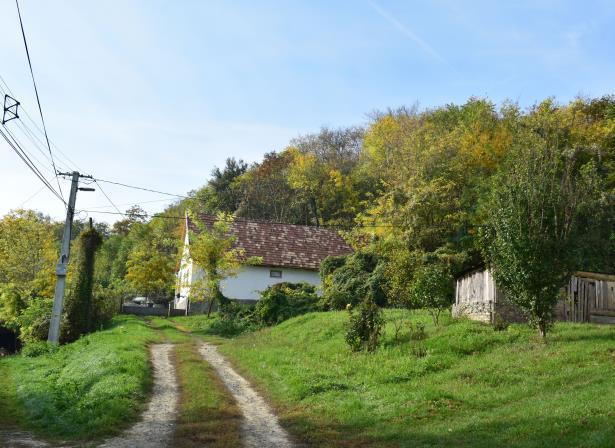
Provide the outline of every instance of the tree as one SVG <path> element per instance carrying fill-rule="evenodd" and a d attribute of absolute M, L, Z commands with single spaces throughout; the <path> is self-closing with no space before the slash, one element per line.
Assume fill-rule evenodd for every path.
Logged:
<path fill-rule="evenodd" d="M 334 129 L 322 128 L 319 133 L 302 136 L 291 141 L 291 146 L 285 150 L 293 156 L 293 162 L 288 173 L 288 181 L 308 207 L 311 218 L 310 222 L 314 224 L 337 224 L 351 227 L 355 217 L 365 206 L 365 200 L 376 191 L 376 180 L 366 171 L 362 169 L 361 155 L 364 129 L 354 128 Z"/>
<path fill-rule="evenodd" d="M 29 210 L 18 210 L 9 213 L 0 220 L 0 283 L 11 284 L 22 293 L 52 297 L 55 283 L 55 274 L 54 270 L 58 255 L 52 224 L 49 219 Z"/>
<path fill-rule="evenodd" d="M 310 215 L 307 202 L 301 196 L 298 191 L 291 186 L 288 177 L 288 173 L 294 161 L 293 156 L 288 150 L 278 153 L 273 152 L 265 154 L 264 159 L 261 163 L 255 164 L 239 179 L 242 190 L 242 199 L 241 204 L 236 214 L 239 217 L 268 220 L 296 224 L 308 224 Z"/>
<path fill-rule="evenodd" d="M 134 205 L 127 209 L 124 215 L 126 219 L 119 220 L 114 223 L 112 228 L 114 233 L 125 237 L 136 223 L 143 223 L 146 221 L 147 213 L 143 208 L 138 205 Z"/>
<path fill-rule="evenodd" d="M 219 213 L 217 219 L 211 227 L 199 220 L 198 215 L 191 213 L 192 221 L 198 226 L 198 232 L 192 232 L 190 236 L 190 255 L 195 265 L 203 270 L 203 277 L 193 285 L 193 297 L 200 296 L 209 302 L 208 313 L 209 317 L 214 303 L 224 304 L 226 300 L 221 291 L 220 284 L 225 278 L 235 276 L 242 262 L 256 264 L 259 260 L 253 258 L 245 259 L 245 251 L 234 247 L 237 238 L 230 232 L 233 220 L 231 215 Z"/>
<path fill-rule="evenodd" d="M 512 154 L 501 173 L 495 179 L 489 205 L 489 217 L 483 233 L 483 245 L 486 259 L 493 268 L 495 280 L 506 292 L 510 300 L 524 310 L 532 324 L 536 325 L 541 336 L 545 338 L 553 317 L 553 307 L 558 299 L 560 290 L 579 263 L 581 236 L 590 229 L 582 224 L 580 218 L 592 216 L 598 203 L 600 183 L 595 164 L 592 160 L 582 163 L 581 152 L 578 148 L 562 148 L 558 146 L 557 136 L 531 132 Z"/>
<path fill-rule="evenodd" d="M 432 317 L 435 325 L 439 325 L 439 317 L 443 311 L 449 309 L 453 301 L 454 293 L 454 281 L 447 267 L 440 263 L 433 263 L 421 267 L 416 270 L 413 280 L 410 286 L 410 305 L 414 308 L 426 308 Z"/>
<path fill-rule="evenodd" d="M 190 193 L 190 198 L 184 201 L 188 208 L 207 214 L 215 214 L 219 212 L 230 213 L 235 213 L 240 206 L 244 196 L 243 186 L 241 181 L 243 176 L 248 169 L 248 165 L 241 159 L 227 158 L 224 168 L 215 167 L 211 173 L 211 177 L 205 186 L 197 190 Z"/>
<path fill-rule="evenodd" d="M 151 298 L 166 300 L 171 297 L 174 283 L 174 277 L 175 259 L 172 253 L 168 252 L 163 239 L 158 235 L 152 222 L 147 225 L 141 224 L 130 233 L 136 239 L 130 250 L 126 263 L 126 282 L 137 292 Z"/>

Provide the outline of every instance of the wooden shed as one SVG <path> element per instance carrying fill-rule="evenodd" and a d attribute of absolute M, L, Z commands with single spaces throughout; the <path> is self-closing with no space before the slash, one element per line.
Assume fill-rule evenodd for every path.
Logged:
<path fill-rule="evenodd" d="M 558 302 L 556 309 L 556 315 L 559 319 L 574 322 L 582 322 L 605 323 L 615 324 L 615 275 L 586 272 L 577 272 L 571 278 L 569 283 L 564 289 L 564 298 Z"/>
<path fill-rule="evenodd" d="M 576 272 L 562 291 L 562 298 L 556 305 L 554 310 L 556 319 L 565 321 L 578 322 L 610 323 L 615 325 L 615 275 L 584 272 Z M 455 302 L 453 309 L 453 316 L 466 316 L 475 320 L 492 323 L 499 318 L 508 321 L 523 321 L 524 317 L 520 309 L 508 301 L 503 291 L 497 288 L 490 269 L 478 269 L 465 273 L 456 280 Z"/>

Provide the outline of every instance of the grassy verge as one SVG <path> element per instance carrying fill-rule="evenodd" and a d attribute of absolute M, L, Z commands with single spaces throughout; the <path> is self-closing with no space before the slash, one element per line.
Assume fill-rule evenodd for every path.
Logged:
<path fill-rule="evenodd" d="M 615 327 L 557 323 L 546 346 L 536 339 L 534 331 L 515 325 L 498 332 L 481 323 L 448 320 L 440 327 L 434 327 L 427 315 L 417 314 L 412 318 L 426 323 L 427 340 L 411 342 L 407 334 L 394 341 L 392 323 L 388 323 L 382 347 L 374 354 L 350 353 L 344 341 L 345 312 L 308 314 L 285 322 L 275 327 L 229 340 L 222 340 L 220 349 L 244 375 L 252 380 L 276 406 L 284 423 L 297 435 L 319 446 L 443 446 L 476 447 L 511 446 L 520 447 L 565 446 L 604 447 L 613 445 L 615 433 Z M 202 317 L 182 318 L 182 325 L 197 327 L 206 335 Z M 386 311 L 387 320 L 395 319 L 397 311 Z"/>
<path fill-rule="evenodd" d="M 133 317 L 121 316 L 114 319 L 112 328 L 85 336 L 74 343 L 60 347 L 57 352 L 33 358 L 14 356 L 0 360 L 0 400 L 9 404 L 10 413 L 18 417 L 5 419 L 6 408 L 0 411 L 2 424 L 13 423 L 50 438 L 91 439 L 117 432 L 135 419 L 146 400 L 151 381 L 149 359 L 146 346 L 158 338 L 157 334 L 141 320 Z"/>
<path fill-rule="evenodd" d="M 204 446 L 216 448 L 241 446 L 239 425 L 241 414 L 230 394 L 216 374 L 212 367 L 202 360 L 195 343 L 186 342 L 177 346 L 176 355 L 176 362 L 181 388 L 180 413 L 173 446 L 190 447 L 199 447 Z"/>

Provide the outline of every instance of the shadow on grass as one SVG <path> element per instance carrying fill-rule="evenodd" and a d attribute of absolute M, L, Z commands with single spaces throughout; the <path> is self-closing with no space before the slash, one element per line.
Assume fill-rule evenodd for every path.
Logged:
<path fill-rule="evenodd" d="M 311 421 L 290 415 L 281 420 L 310 445 L 321 447 L 406 447 L 410 448 L 431 447 L 459 447 L 488 448 L 509 446 L 517 448 L 572 447 L 603 448 L 614 446 L 615 436 L 614 413 L 604 414 L 557 418 L 550 417 L 536 418 L 509 418 L 487 417 L 488 420 L 472 418 L 463 426 L 453 423 L 448 427 L 445 419 L 432 431 L 420 430 L 423 425 L 421 419 L 401 416 L 390 422 L 376 422 L 372 425 L 366 425 L 364 419 L 345 425 L 337 425 Z"/>

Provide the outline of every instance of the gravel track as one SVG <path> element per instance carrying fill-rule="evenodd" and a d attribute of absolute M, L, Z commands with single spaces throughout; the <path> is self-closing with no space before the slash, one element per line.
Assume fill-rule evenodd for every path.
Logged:
<path fill-rule="evenodd" d="M 174 431 L 175 427 L 179 397 L 179 391 L 174 366 L 171 359 L 173 344 L 159 344 L 151 346 L 151 358 L 154 369 L 154 384 L 152 398 L 140 421 L 131 428 L 119 436 L 108 440 L 99 447 L 101 448 L 162 448 L 168 446 Z"/>
<path fill-rule="evenodd" d="M 239 375 L 219 353 L 216 347 L 210 344 L 203 343 L 199 350 L 202 356 L 216 371 L 238 403 L 243 415 L 241 436 L 246 448 L 291 448 L 295 446 L 286 432 L 280 425 L 277 418 L 265 401 L 250 385 L 243 377 Z"/>

